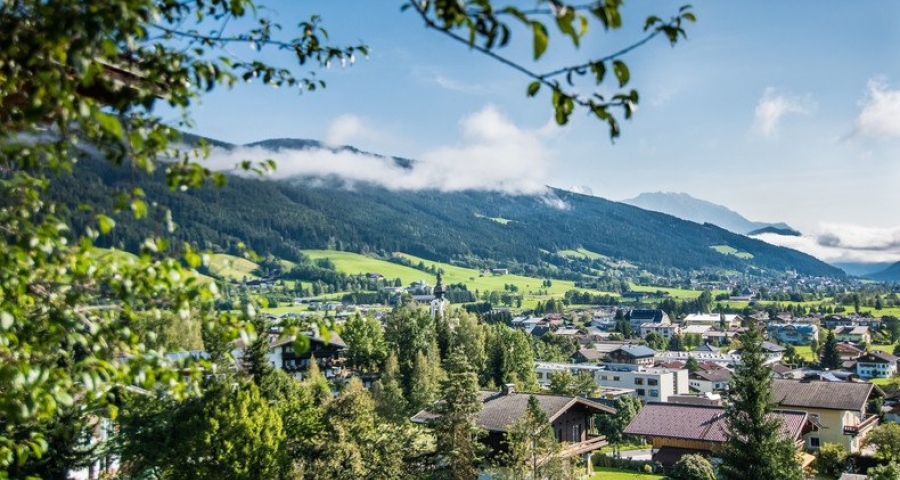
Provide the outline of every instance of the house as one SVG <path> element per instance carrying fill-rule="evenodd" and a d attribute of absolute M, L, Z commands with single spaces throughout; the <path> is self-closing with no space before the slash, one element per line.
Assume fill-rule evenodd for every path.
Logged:
<path fill-rule="evenodd" d="M 308 343 L 308 348 L 300 349 L 302 353 L 298 353 L 294 345 L 297 339 L 293 338 L 280 339 L 270 344 L 269 358 L 277 368 L 280 368 L 298 378 L 302 378 L 304 372 L 309 368 L 311 359 L 314 357 L 319 368 L 326 378 L 331 379 L 342 377 L 345 373 L 344 366 L 347 345 L 336 332 L 331 332 L 327 339 L 319 335 L 307 333 L 302 335 Z"/>
<path fill-rule="evenodd" d="M 676 324 L 668 324 L 647 322 L 640 325 L 640 329 L 639 333 L 642 338 L 645 338 L 652 333 L 656 333 L 662 336 L 663 338 L 668 339 L 681 333 L 681 327 Z"/>
<path fill-rule="evenodd" d="M 867 383 L 818 381 L 803 381 L 783 379 L 773 379 L 773 402 L 780 408 L 806 411 L 820 427 L 818 431 L 805 434 L 808 449 L 817 449 L 824 443 L 842 444 L 851 454 L 859 452 L 867 433 L 878 424 L 878 416 L 867 413 L 867 403 L 874 397 L 883 396 L 883 392 L 873 384 Z"/>
<path fill-rule="evenodd" d="M 720 314 L 716 313 L 712 314 L 706 314 L 697 313 L 693 314 L 689 314 L 681 321 L 685 326 L 692 325 L 703 325 L 719 327 L 723 325 L 727 329 L 735 326 L 739 326 L 741 322 L 739 316 L 735 314 Z"/>
<path fill-rule="evenodd" d="M 702 393 L 723 392 L 728 391 L 729 383 L 733 375 L 731 371 L 723 368 L 711 370 L 704 370 L 700 369 L 689 374 L 689 383 L 691 390 Z"/>
<path fill-rule="evenodd" d="M 850 342 L 859 344 L 863 342 L 867 343 L 871 343 L 871 335 L 868 326 L 851 325 L 849 326 L 844 326 L 836 327 L 834 331 L 835 339 L 840 342 Z"/>
<path fill-rule="evenodd" d="M 628 315 L 632 332 L 639 332 L 642 325 L 646 323 L 665 324 L 670 324 L 672 323 L 668 315 L 663 310 L 657 309 L 632 309 Z"/>
<path fill-rule="evenodd" d="M 697 453 L 711 458 L 726 442 L 727 425 L 724 408 L 717 406 L 698 405 L 675 403 L 649 403 L 642 408 L 625 430 L 625 434 L 643 437 L 652 445 L 652 460 L 666 466 L 673 466 L 684 454 Z M 807 413 L 800 411 L 780 410 L 772 413 L 780 422 L 782 426 L 781 434 L 785 437 L 793 439 L 799 451 L 803 448 L 804 436 L 816 432 L 817 428 Z"/>
<path fill-rule="evenodd" d="M 853 361 L 866 354 L 865 349 L 861 348 L 854 344 L 847 342 L 839 342 L 836 346 L 840 359 L 844 362 Z"/>
<path fill-rule="evenodd" d="M 620 365 L 621 366 L 543 362 L 535 362 L 536 377 L 539 384 L 544 388 L 549 387 L 553 373 L 564 371 L 576 376 L 579 372 L 586 372 L 593 376 L 600 390 L 626 390 L 644 402 L 666 402 L 671 395 L 685 394 L 689 392 L 688 370 L 684 369 L 652 368 Z"/>
<path fill-rule="evenodd" d="M 493 457 L 505 451 L 506 447 L 504 437 L 509 428 L 526 413 L 530 396 L 535 396 L 541 409 L 547 416 L 558 441 L 562 443 L 561 457 L 568 458 L 583 455 L 590 466 L 590 456 L 593 451 L 607 445 L 605 438 L 599 434 L 594 423 L 595 415 L 615 414 L 615 409 L 578 396 L 571 396 L 516 392 L 512 385 L 506 385 L 499 391 L 480 391 L 479 396 L 482 406 L 478 420 L 479 426 L 488 432 L 482 441 L 491 449 Z M 410 419 L 415 423 L 429 424 L 440 416 L 426 409 L 419 412 Z"/>
<path fill-rule="evenodd" d="M 575 363 L 597 363 L 602 360 L 606 355 L 595 349 L 581 349 L 573 355 L 571 360 Z"/>
<path fill-rule="evenodd" d="M 720 353 L 720 350 L 716 347 L 713 346 L 708 343 L 703 343 L 705 344 L 700 345 L 691 351 L 693 352 L 716 353 Z"/>
<path fill-rule="evenodd" d="M 897 365 L 898 358 L 885 352 L 873 351 L 857 359 L 856 364 L 856 371 L 859 376 L 863 378 L 887 378 L 896 375 L 898 370 Z"/>
<path fill-rule="evenodd" d="M 610 352 L 607 356 L 606 362 L 610 363 L 636 365 L 653 366 L 655 359 L 656 351 L 644 345 L 624 345 L 617 349 Z"/>
<path fill-rule="evenodd" d="M 779 323 L 769 323 L 766 327 L 769 339 L 783 343 L 795 345 L 808 345 L 814 340 L 818 340 L 819 331 L 818 326 L 812 324 L 794 323 L 785 324 Z"/>

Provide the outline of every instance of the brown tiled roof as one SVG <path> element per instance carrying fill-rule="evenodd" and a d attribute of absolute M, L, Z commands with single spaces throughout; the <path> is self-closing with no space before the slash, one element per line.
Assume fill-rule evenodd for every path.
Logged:
<path fill-rule="evenodd" d="M 858 362 L 877 363 L 896 363 L 899 358 L 895 356 L 884 352 L 878 351 L 874 351 L 866 354 L 865 356 L 861 357 L 857 360 Z"/>
<path fill-rule="evenodd" d="M 588 360 L 599 360 L 606 355 L 595 349 L 582 349 L 577 352 L 584 358 Z"/>
<path fill-rule="evenodd" d="M 773 401 L 780 406 L 789 407 L 860 411 L 863 409 L 873 390 L 874 385 L 869 383 L 836 382 L 816 381 L 802 381 L 782 379 L 773 379 Z"/>
<path fill-rule="evenodd" d="M 689 375 L 691 377 L 697 377 L 700 379 L 712 382 L 719 382 L 726 381 L 730 380 L 733 375 L 729 370 L 725 369 L 719 369 L 715 370 L 698 370 L 694 372 Z"/>
<path fill-rule="evenodd" d="M 627 435 L 650 436 L 721 443 L 726 441 L 726 426 L 725 411 L 722 407 L 666 403 L 647 403 L 624 430 Z M 805 412 L 793 411 L 779 411 L 772 413 L 782 421 L 782 435 L 794 439 L 800 437 L 809 417 Z"/>
<path fill-rule="evenodd" d="M 489 431 L 504 432 L 525 414 L 530 396 L 534 396 L 538 401 L 540 406 L 551 422 L 575 405 L 582 405 L 592 410 L 596 413 L 615 413 L 615 409 L 606 406 L 580 397 L 531 393 L 512 393 L 506 394 L 494 391 L 480 391 L 479 395 L 482 402 L 482 409 L 479 415 L 479 425 Z M 427 410 L 422 410 L 410 419 L 415 423 L 428 423 L 437 418 L 437 415 Z"/>

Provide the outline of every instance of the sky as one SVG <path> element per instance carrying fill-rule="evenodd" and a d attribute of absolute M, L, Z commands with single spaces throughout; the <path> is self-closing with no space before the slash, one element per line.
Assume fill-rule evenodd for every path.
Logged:
<path fill-rule="evenodd" d="M 401 0 L 259 0 L 266 13 L 282 23 L 284 37 L 293 36 L 292 25 L 318 13 L 334 45 L 366 43 L 371 53 L 349 65 L 313 70 L 328 88 L 304 93 L 254 84 L 213 91 L 192 112 L 195 133 L 238 144 L 280 137 L 307 138 L 420 161 L 415 173 L 399 171 L 386 162 L 331 152 L 279 155 L 257 149 L 240 150 L 236 156 L 276 159 L 280 174 L 335 173 L 352 179 L 376 181 L 391 188 L 484 189 L 533 194 L 548 186 L 580 189 L 611 200 L 631 198 L 642 192 L 681 192 L 728 207 L 754 221 L 786 222 L 804 233 L 803 238 L 766 238 L 829 261 L 900 262 L 900 112 L 900 1 L 817 1 L 691 2 L 698 23 L 686 25 L 688 38 L 673 47 L 660 37 L 625 56 L 641 99 L 633 119 L 623 122 L 621 137 L 612 143 L 606 125 L 581 112 L 564 128 L 553 123 L 549 94 L 526 98 L 527 77 L 425 28 L 413 11 L 400 12 Z M 559 35 L 551 35 L 549 52 L 536 64 L 530 59 L 531 37 L 514 29 L 512 43 L 503 52 L 541 72 L 610 53 L 643 38 L 643 19 L 650 14 L 669 18 L 683 2 L 659 1 L 625 2 L 623 29 L 607 34 L 595 21 L 577 51 Z M 288 66 L 291 58 L 270 50 L 259 52 L 234 44 L 225 53 L 239 59 L 261 58 Z M 215 151 L 211 161 L 220 166 L 237 160 L 235 156 Z"/>

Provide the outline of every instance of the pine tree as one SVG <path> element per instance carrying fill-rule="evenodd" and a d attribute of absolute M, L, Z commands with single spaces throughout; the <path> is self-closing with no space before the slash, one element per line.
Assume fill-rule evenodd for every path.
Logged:
<path fill-rule="evenodd" d="M 564 461 L 558 457 L 560 446 L 554 435 L 553 429 L 548 416 L 541 408 L 538 399 L 531 394 L 525 415 L 510 427 L 504 438 L 507 448 L 507 452 L 503 459 L 509 478 L 534 480 L 545 479 L 563 478 L 565 471 Z"/>
<path fill-rule="evenodd" d="M 428 359 L 424 353 L 420 352 L 416 356 L 410 381 L 411 385 L 410 390 L 410 394 L 408 398 L 411 411 L 416 411 L 429 407 L 436 399 L 438 394 L 439 386 L 438 380 L 434 374 L 434 370 Z"/>
<path fill-rule="evenodd" d="M 824 345 L 823 344 L 820 360 L 820 366 L 825 369 L 836 370 L 841 368 L 842 361 L 841 361 L 839 353 L 837 349 L 837 344 L 833 330 L 829 330 Z"/>
<path fill-rule="evenodd" d="M 441 388 L 442 401 L 436 404 L 434 408 L 439 417 L 435 425 L 436 443 L 436 451 L 441 468 L 436 477 L 456 480 L 469 480 L 477 478 L 478 466 L 482 456 L 483 446 L 478 439 L 484 434 L 477 422 L 479 413 L 482 407 L 478 394 L 478 380 L 474 369 L 460 350 L 453 350 L 446 363 L 447 377 Z"/>
<path fill-rule="evenodd" d="M 742 346 L 742 365 L 737 368 L 730 385 L 731 396 L 725 410 L 727 429 L 725 446 L 721 454 L 723 462 L 719 468 L 720 477 L 724 480 L 769 479 L 798 480 L 804 477 L 797 461 L 796 452 L 792 439 L 783 437 L 781 433 L 782 426 L 778 418 L 772 415 L 774 409 L 772 401 L 771 368 L 764 364 L 766 358 L 762 348 L 762 339 L 760 331 L 752 325 L 740 338 Z"/>
<path fill-rule="evenodd" d="M 382 375 L 373 388 L 373 395 L 376 405 L 376 410 L 378 414 L 390 421 L 397 423 L 406 423 L 408 420 L 409 409 L 409 404 L 403 395 L 402 388 L 397 377 L 399 372 L 396 355 L 392 353 L 386 360 Z"/>

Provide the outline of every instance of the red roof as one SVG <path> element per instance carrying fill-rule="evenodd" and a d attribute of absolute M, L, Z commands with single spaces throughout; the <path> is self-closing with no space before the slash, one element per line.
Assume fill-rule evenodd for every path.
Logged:
<path fill-rule="evenodd" d="M 638 414 L 626 428 L 625 433 L 631 435 L 674 438 L 719 443 L 726 442 L 726 427 L 725 410 L 721 407 L 666 403 L 649 403 L 640 410 Z M 803 428 L 809 420 L 806 412 L 792 411 L 779 411 L 772 413 L 782 421 L 782 434 L 794 440 L 802 435 Z"/>

